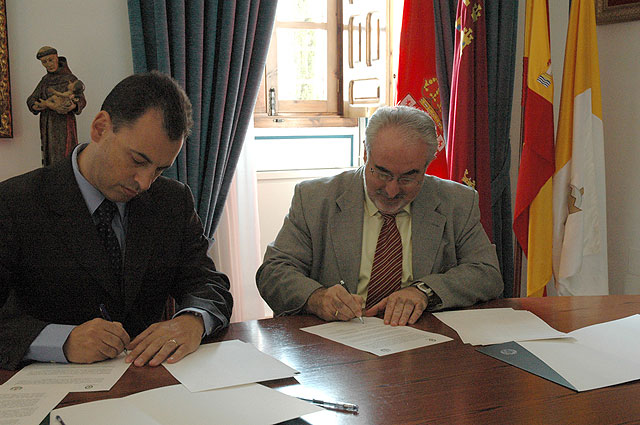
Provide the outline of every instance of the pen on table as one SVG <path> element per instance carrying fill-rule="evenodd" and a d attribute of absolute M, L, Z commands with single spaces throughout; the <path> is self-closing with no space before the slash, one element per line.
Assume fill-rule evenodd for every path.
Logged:
<path fill-rule="evenodd" d="M 58 415 L 57 414 L 55 418 L 57 422 L 61 425 L 66 425 L 62 418 Z"/>
<path fill-rule="evenodd" d="M 341 411 L 351 412 L 358 413 L 359 409 L 358 405 L 350 403 L 340 402 L 332 402 L 316 399 L 310 399 L 301 397 L 297 397 L 298 399 L 312 403 L 321 407 Z"/>
<path fill-rule="evenodd" d="M 350 295 L 351 293 L 348 288 L 347 288 L 345 283 L 344 280 L 340 280 L 340 284 Z M 362 316 L 359 316 L 358 318 L 362 324 L 364 324 L 364 320 Z"/>
<path fill-rule="evenodd" d="M 102 318 L 107 321 L 111 322 L 113 321 L 110 316 L 107 310 L 106 311 L 106 307 L 102 302 L 99 306 Z M 128 354 L 128 351 L 125 347 L 124 350 L 125 354 Z"/>

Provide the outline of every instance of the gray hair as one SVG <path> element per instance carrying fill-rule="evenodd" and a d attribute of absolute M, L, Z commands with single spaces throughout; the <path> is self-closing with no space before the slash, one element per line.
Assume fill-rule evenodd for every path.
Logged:
<path fill-rule="evenodd" d="M 375 142 L 377 136 L 380 131 L 388 127 L 392 126 L 402 130 L 405 137 L 402 138 L 402 142 L 411 142 L 420 141 L 426 144 L 429 161 L 430 163 L 436 153 L 438 144 L 435 124 L 428 114 L 421 110 L 411 107 L 397 105 L 399 106 L 383 106 L 377 109 L 370 118 L 365 133 L 365 148 L 368 156 L 370 156 L 371 145 Z"/>

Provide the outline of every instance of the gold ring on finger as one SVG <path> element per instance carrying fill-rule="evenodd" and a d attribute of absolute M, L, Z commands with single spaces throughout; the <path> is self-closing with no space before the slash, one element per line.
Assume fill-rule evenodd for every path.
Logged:
<path fill-rule="evenodd" d="M 334 317 L 337 317 L 339 313 L 339 312 L 337 309 L 334 315 Z"/>
<path fill-rule="evenodd" d="M 177 346 L 179 345 L 176 340 L 172 338 L 173 339 L 170 339 L 166 342 L 169 343 L 173 343 Z"/>

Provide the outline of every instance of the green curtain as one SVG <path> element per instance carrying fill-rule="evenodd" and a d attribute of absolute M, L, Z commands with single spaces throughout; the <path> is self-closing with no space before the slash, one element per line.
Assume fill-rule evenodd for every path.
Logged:
<path fill-rule="evenodd" d="M 489 123 L 491 170 L 491 186 L 493 234 L 504 282 L 504 298 L 513 296 L 514 269 L 510 177 L 510 140 L 509 136 L 514 85 L 517 26 L 518 2 L 511 0 L 484 0 L 484 9 L 486 24 L 487 71 L 488 85 Z M 457 0 L 434 0 L 436 36 L 436 60 L 443 115 L 443 126 L 447 129 L 450 98 L 450 86 L 453 61 L 453 47 Z"/>
<path fill-rule="evenodd" d="M 206 235 L 211 238 L 219 221 L 252 115 L 264 67 L 275 16 L 277 0 L 128 0 L 128 4 L 134 72 L 157 70 L 170 74 L 183 86 L 193 105 L 194 129 L 173 166 L 163 173 L 189 185 L 194 195 L 197 210 L 203 223 Z"/>

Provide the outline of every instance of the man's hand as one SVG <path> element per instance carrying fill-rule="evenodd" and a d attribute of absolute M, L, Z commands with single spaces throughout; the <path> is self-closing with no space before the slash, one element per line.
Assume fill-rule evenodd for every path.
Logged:
<path fill-rule="evenodd" d="M 119 322 L 112 322 L 97 318 L 84 323 L 74 328 L 69 335 L 63 346 L 63 351 L 68 361 L 72 363 L 91 363 L 116 357 L 123 351 L 125 347 L 130 341 L 130 337 Z"/>
<path fill-rule="evenodd" d="M 173 319 L 153 324 L 135 338 L 127 347 L 130 351 L 125 360 L 127 362 L 133 362 L 135 366 L 144 366 L 147 362 L 151 366 L 157 366 L 167 359 L 167 363 L 175 363 L 198 348 L 205 329 L 203 319 L 191 314 L 181 314 Z"/>
<path fill-rule="evenodd" d="M 428 305 L 428 299 L 426 294 L 414 287 L 406 287 L 391 294 L 369 309 L 365 313 L 366 317 L 375 316 L 384 310 L 384 323 L 394 326 L 400 325 L 413 324 L 418 320 Z"/>
<path fill-rule="evenodd" d="M 327 321 L 337 321 L 335 320 L 347 321 L 357 317 L 361 317 L 362 313 L 363 297 L 351 294 L 341 285 L 337 284 L 329 288 L 321 288 L 313 292 L 307 301 L 305 306 L 305 310 Z"/>

